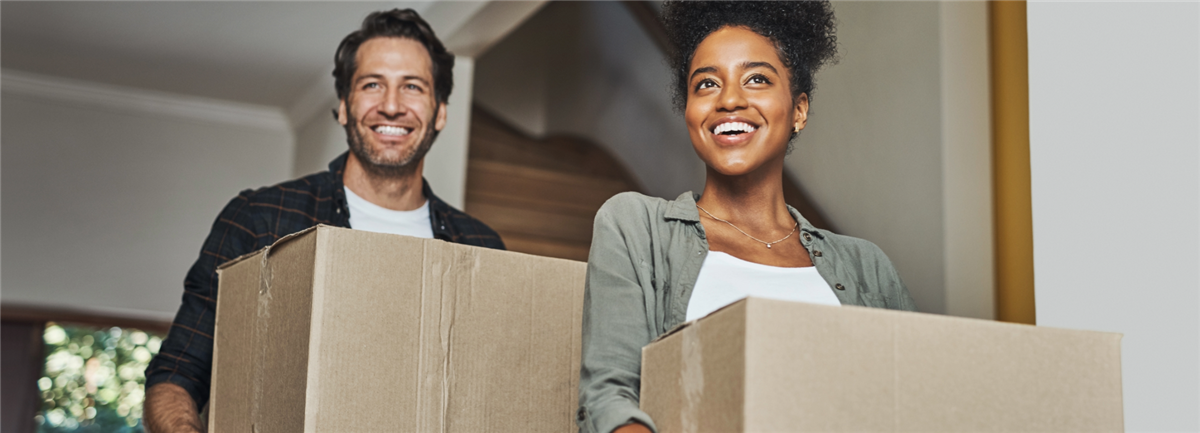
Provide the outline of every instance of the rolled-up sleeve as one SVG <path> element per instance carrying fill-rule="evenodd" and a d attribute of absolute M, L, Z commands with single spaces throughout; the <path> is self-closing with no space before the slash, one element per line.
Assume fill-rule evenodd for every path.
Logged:
<path fill-rule="evenodd" d="M 158 354 L 151 360 L 146 371 L 146 388 L 161 383 L 173 383 L 185 389 L 200 409 L 208 402 L 210 392 L 217 289 L 216 268 L 226 261 L 256 250 L 258 238 L 252 217 L 246 210 L 248 190 L 230 201 L 215 221 L 205 241 L 200 255 L 185 277 L 182 303 Z"/>
<path fill-rule="evenodd" d="M 635 420 L 655 430 L 653 422 L 639 407 L 641 349 L 653 338 L 654 289 L 638 252 L 649 245 L 648 234 L 620 223 L 620 219 L 630 215 L 618 196 L 604 205 L 596 216 L 587 272 L 583 315 L 582 358 L 580 381 L 578 423 L 582 433 L 608 433 Z"/>

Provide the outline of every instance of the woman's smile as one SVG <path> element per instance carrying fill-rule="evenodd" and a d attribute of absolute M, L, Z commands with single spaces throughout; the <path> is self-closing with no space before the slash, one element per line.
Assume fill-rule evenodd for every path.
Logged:
<path fill-rule="evenodd" d="M 727 147 L 744 145 L 752 139 L 759 126 L 754 123 L 739 117 L 731 117 L 718 120 L 710 129 L 713 139 L 718 145 Z"/>

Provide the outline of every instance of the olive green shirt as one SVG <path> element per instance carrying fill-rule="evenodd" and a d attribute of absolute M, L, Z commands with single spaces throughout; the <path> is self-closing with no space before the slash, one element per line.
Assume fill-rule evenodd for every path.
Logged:
<path fill-rule="evenodd" d="M 639 407 L 641 349 L 655 338 L 684 321 L 690 296 L 709 248 L 695 203 L 699 196 L 688 191 L 672 201 L 631 193 L 618 194 L 606 202 L 596 215 L 587 272 L 582 329 L 582 359 L 577 420 L 582 433 L 607 433 L 631 421 L 638 421 L 654 429 L 654 423 Z M 815 228 L 790 205 L 788 210 L 799 224 L 799 236 L 818 272 L 829 284 L 842 304 L 913 311 L 915 305 L 898 274 L 885 254 L 873 243 Z"/>

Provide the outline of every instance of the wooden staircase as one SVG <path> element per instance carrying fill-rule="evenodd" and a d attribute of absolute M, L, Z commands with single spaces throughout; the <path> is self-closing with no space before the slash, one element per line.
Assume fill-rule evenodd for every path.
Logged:
<path fill-rule="evenodd" d="M 623 191 L 643 191 L 623 165 L 601 147 L 585 139 L 567 136 L 552 136 L 545 139 L 535 139 L 525 135 L 479 107 L 475 107 L 472 113 L 465 208 L 466 212 L 486 223 L 501 235 L 509 250 L 538 255 L 586 261 L 590 245 L 594 215 L 608 198 Z M 789 176 L 785 174 L 783 184 L 784 200 L 799 210 L 814 226 L 833 230 L 827 219 Z"/>
<path fill-rule="evenodd" d="M 607 199 L 620 192 L 641 190 L 634 179 L 615 158 L 599 146 L 583 139 L 565 136 L 554 136 L 539 140 L 526 136 L 482 109 L 475 107 L 472 112 L 465 210 L 497 231 L 511 251 L 583 261 L 587 261 L 594 215 Z"/>

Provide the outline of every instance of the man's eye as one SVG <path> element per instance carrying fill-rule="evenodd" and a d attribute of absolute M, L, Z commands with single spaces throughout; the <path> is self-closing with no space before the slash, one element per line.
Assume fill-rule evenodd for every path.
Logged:
<path fill-rule="evenodd" d="M 381 86 L 377 83 L 365 83 L 362 88 L 365 89 L 371 89 L 378 88 Z"/>
<path fill-rule="evenodd" d="M 408 84 L 404 87 L 408 90 L 421 91 L 423 91 L 423 88 L 418 85 L 414 84 Z"/>

